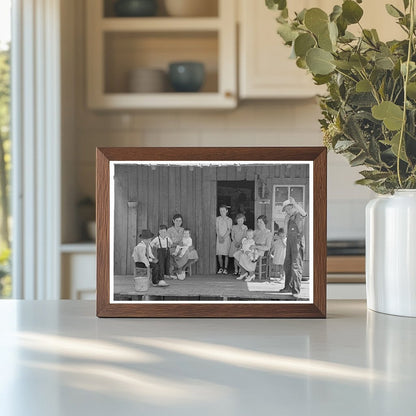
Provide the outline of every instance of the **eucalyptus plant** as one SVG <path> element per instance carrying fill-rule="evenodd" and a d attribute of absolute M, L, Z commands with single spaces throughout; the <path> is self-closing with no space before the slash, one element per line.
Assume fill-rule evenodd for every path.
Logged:
<path fill-rule="evenodd" d="M 390 4 L 382 5 L 404 32 L 404 39 L 382 42 L 375 29 L 362 27 L 360 22 L 364 12 L 361 6 L 362 0 L 345 0 L 340 4 L 334 5 L 330 14 L 319 8 L 303 9 L 290 17 L 286 0 L 266 0 L 267 7 L 279 11 L 277 32 L 286 44 L 292 48 L 292 55 L 296 60 L 296 65 L 310 72 L 315 83 L 319 85 L 326 84 L 327 94 L 319 98 L 323 117 L 320 122 L 325 144 L 328 148 L 347 157 L 351 166 L 366 166 L 360 173 L 364 177 L 356 182 L 381 194 L 391 193 L 400 188 L 416 189 L 416 85 L 414 0 L 404 0 L 401 10 Z M 357 25 L 356 36 L 349 29 L 353 25 Z"/>

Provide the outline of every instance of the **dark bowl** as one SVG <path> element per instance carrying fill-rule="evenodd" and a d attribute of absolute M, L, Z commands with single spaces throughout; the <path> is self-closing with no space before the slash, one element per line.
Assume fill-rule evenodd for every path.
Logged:
<path fill-rule="evenodd" d="M 169 65 L 169 79 L 174 90 L 178 92 L 198 92 L 201 88 L 204 82 L 205 78 L 205 68 L 203 63 L 197 62 L 174 62 Z"/>
<path fill-rule="evenodd" d="M 157 11 L 157 4 L 156 0 L 118 0 L 114 6 L 115 14 L 120 17 L 144 17 L 155 16 Z"/>

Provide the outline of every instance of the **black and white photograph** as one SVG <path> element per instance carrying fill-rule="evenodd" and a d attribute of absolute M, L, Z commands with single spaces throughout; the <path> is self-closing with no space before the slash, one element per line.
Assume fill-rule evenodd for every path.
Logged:
<path fill-rule="evenodd" d="M 133 161 L 123 162 L 110 162 L 110 303 L 174 302 L 264 302 L 309 303 L 313 302 L 312 205 L 312 162 L 234 162 L 214 162 Z"/>

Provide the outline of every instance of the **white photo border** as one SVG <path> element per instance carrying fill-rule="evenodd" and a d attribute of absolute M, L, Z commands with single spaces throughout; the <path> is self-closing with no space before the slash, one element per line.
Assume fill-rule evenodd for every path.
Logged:
<path fill-rule="evenodd" d="M 237 161 L 233 160 L 227 161 L 222 160 L 220 161 L 211 160 L 207 161 L 174 161 L 166 160 L 162 161 L 138 160 L 137 161 L 111 160 L 109 163 L 110 217 L 109 228 L 109 286 L 109 303 L 112 304 L 314 304 L 314 246 L 313 242 L 314 232 L 313 224 L 314 214 L 314 190 L 313 185 L 314 171 L 313 173 L 314 165 L 313 161 L 296 161 L 292 160 L 288 161 Z M 129 165 L 166 165 L 187 166 L 234 165 L 232 166 L 259 165 L 287 165 L 300 164 L 309 166 L 309 211 L 308 215 L 309 223 L 309 258 L 310 262 L 309 291 L 309 301 L 287 300 L 276 300 L 234 301 L 189 301 L 185 300 L 165 301 L 148 300 L 144 301 L 126 300 L 114 301 L 114 225 L 115 197 L 114 199 L 115 166 L 120 164 Z"/>

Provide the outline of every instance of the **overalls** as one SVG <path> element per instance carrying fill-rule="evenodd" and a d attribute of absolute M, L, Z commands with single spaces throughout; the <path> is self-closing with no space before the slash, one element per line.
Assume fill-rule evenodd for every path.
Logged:
<path fill-rule="evenodd" d="M 294 294 L 298 294 L 300 293 L 303 268 L 303 250 L 302 237 L 299 232 L 299 230 L 294 218 L 298 213 L 289 218 L 288 224 L 286 254 L 284 263 L 285 279 L 285 290 L 289 290 Z"/>
<path fill-rule="evenodd" d="M 168 237 L 166 237 L 166 248 L 163 248 L 162 246 L 160 237 L 158 237 L 159 243 L 159 248 L 157 248 L 157 256 L 159 267 L 160 279 L 163 280 L 165 275 L 169 274 L 170 267 L 170 263 L 169 242 Z"/>

